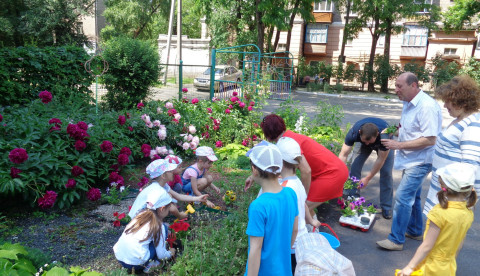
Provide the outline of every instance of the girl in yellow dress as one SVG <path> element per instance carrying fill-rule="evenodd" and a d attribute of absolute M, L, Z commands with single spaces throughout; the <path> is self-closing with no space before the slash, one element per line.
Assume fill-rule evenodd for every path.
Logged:
<path fill-rule="evenodd" d="M 474 218 L 474 213 L 469 208 L 474 206 L 477 198 L 473 187 L 475 179 L 475 175 L 476 169 L 472 165 L 464 163 L 452 163 L 437 170 L 441 186 L 441 190 L 437 194 L 439 201 L 427 215 L 427 222 L 422 243 L 409 263 L 396 275 L 411 275 L 414 270 L 420 270 L 427 276 L 431 275 L 440 276 L 455 275 L 456 271 L 456 256 L 462 247 L 466 234 L 472 223 Z"/>

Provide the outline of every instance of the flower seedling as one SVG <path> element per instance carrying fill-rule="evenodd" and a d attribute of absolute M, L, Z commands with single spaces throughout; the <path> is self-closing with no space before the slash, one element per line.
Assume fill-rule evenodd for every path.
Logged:
<path fill-rule="evenodd" d="M 114 212 L 113 216 L 116 218 L 114 222 L 113 223 L 114 227 L 118 227 L 122 224 L 126 224 L 132 219 L 124 213 L 119 214 L 118 212 Z"/>
<path fill-rule="evenodd" d="M 235 200 L 236 202 L 236 194 L 232 191 L 228 190 L 230 191 L 227 191 L 225 195 L 224 194 L 223 199 L 226 205 L 228 205 L 234 202 Z"/>
<path fill-rule="evenodd" d="M 400 127 L 394 124 L 395 125 L 392 125 L 387 128 L 386 129 L 384 133 L 391 134 L 395 134 L 398 130 Z"/>
<path fill-rule="evenodd" d="M 344 190 L 353 189 L 363 188 L 364 185 L 361 181 L 360 183 L 360 179 L 358 179 L 354 176 L 350 176 L 344 184 Z"/>

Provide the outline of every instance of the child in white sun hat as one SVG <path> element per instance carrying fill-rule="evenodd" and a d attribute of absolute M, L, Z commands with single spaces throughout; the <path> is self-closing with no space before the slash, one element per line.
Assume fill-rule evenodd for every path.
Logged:
<path fill-rule="evenodd" d="M 122 266 L 130 272 L 148 272 L 153 268 L 160 264 L 160 260 L 173 258 L 176 252 L 174 248 L 166 249 L 166 243 L 167 233 L 162 220 L 169 214 L 169 210 L 172 200 L 164 189 L 157 189 L 150 192 L 147 197 L 146 204 L 146 208 L 137 215 L 126 227 L 118 241 L 113 248 L 116 258 Z"/>
<path fill-rule="evenodd" d="M 477 198 L 474 188 L 476 168 L 468 163 L 452 163 L 443 167 L 437 169 L 441 189 L 437 194 L 439 203 L 432 208 L 427 215 L 427 221 L 422 244 L 420 245 L 415 254 L 407 266 L 400 271 L 397 275 L 409 275 L 415 270 L 422 270 L 425 275 L 456 275 L 456 257 L 462 247 L 466 234 L 472 223 L 474 218 L 474 214 L 470 208 L 475 205 Z"/>
<path fill-rule="evenodd" d="M 298 218 L 298 231 L 297 238 L 291 250 L 292 274 L 294 274 L 296 265 L 296 259 L 295 252 L 297 241 L 301 236 L 308 233 L 306 223 L 318 229 L 322 225 L 317 219 L 313 219 L 306 204 L 307 194 L 301 181 L 296 174 L 296 170 L 302 157 L 300 146 L 294 139 L 287 137 L 281 137 L 276 144 L 282 155 L 283 163 L 283 167 L 282 167 L 280 184 L 284 187 L 290 187 L 295 191 L 297 198 L 297 204 L 299 213 Z"/>
<path fill-rule="evenodd" d="M 274 269 L 276 275 L 292 275 L 290 250 L 296 238 L 298 230 L 298 216 L 297 197 L 294 191 L 288 187 L 283 187 L 278 184 L 278 177 L 282 170 L 283 164 L 282 155 L 277 146 L 266 142 L 262 142 L 247 153 L 250 158 L 252 174 L 251 179 L 262 187 L 263 193 L 250 204 L 248 211 L 248 223 L 246 232 L 249 244 L 248 253 L 247 267 L 245 275 L 263 275 L 272 274 L 272 269 Z"/>
<path fill-rule="evenodd" d="M 146 205 L 148 196 L 152 191 L 160 189 L 164 190 L 172 197 L 176 200 L 183 201 L 199 201 L 206 202 L 208 195 L 198 196 L 190 196 L 179 194 L 172 190 L 170 188 L 166 183 L 173 180 L 175 173 L 180 173 L 177 169 L 182 160 L 178 156 L 177 158 L 167 159 L 159 159 L 155 160 L 148 165 L 145 172 L 150 176 L 151 183 L 140 192 L 134 202 L 128 215 L 133 218 L 142 210 L 147 207 Z M 179 211 L 175 204 L 170 205 L 170 213 L 179 219 L 187 218 L 187 214 Z"/>
<path fill-rule="evenodd" d="M 208 172 L 212 165 L 214 161 L 218 160 L 212 148 L 206 146 L 202 146 L 197 148 L 195 152 L 196 156 L 196 163 L 188 167 L 185 170 L 182 175 L 183 192 L 187 193 L 191 195 L 201 196 L 203 191 L 209 187 L 211 187 L 219 196 L 221 192 L 220 189 L 213 184 L 213 178 Z M 211 208 L 215 207 L 213 203 L 207 200 L 207 206 Z"/>

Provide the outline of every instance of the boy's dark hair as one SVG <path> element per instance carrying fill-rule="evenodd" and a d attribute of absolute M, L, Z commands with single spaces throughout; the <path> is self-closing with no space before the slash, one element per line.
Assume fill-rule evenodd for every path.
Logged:
<path fill-rule="evenodd" d="M 437 194 L 437 197 L 439 201 L 440 206 L 444 209 L 448 209 L 448 195 L 454 196 L 463 195 L 464 195 L 467 200 L 467 207 L 470 208 L 476 205 L 477 197 L 476 192 L 471 190 L 466 192 L 457 192 L 452 190 L 447 187 L 445 192 L 442 188 Z M 446 186 L 444 182 L 441 177 L 442 176 L 438 176 L 439 182 L 441 185 Z"/>
<path fill-rule="evenodd" d="M 379 131 L 377 126 L 375 124 L 371 123 L 364 123 L 360 128 L 359 132 L 361 137 L 365 139 L 365 140 L 369 140 L 375 137 L 377 137 Z"/>
<path fill-rule="evenodd" d="M 283 161 L 283 167 L 287 169 L 289 169 L 293 171 L 295 173 L 297 166 L 297 165 L 289 163 L 285 161 Z"/>
<path fill-rule="evenodd" d="M 259 176 L 262 178 L 266 179 L 277 178 L 279 174 L 280 173 L 273 173 L 262 170 L 255 165 L 251 160 L 250 162 L 251 166 L 252 166 L 259 172 Z"/>

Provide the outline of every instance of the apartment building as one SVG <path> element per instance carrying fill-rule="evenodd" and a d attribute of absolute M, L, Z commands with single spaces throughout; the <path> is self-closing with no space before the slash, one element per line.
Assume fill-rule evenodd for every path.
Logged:
<path fill-rule="evenodd" d="M 390 62 L 401 66 L 413 60 L 427 66 L 432 66 L 431 60 L 436 54 L 441 54 L 442 58 L 455 61 L 461 64 L 466 63 L 471 56 L 480 59 L 480 51 L 479 34 L 477 26 L 468 26 L 463 30 L 447 34 L 444 30 L 433 31 L 421 26 L 417 22 L 410 20 L 403 20 L 394 24 L 405 26 L 404 32 L 391 37 L 390 54 Z M 299 17 L 295 22 L 290 50 L 296 58 L 304 57 L 307 63 L 312 64 L 321 61 L 328 63 L 336 63 L 340 55 L 346 16 L 338 11 L 331 0 L 316 0 L 312 11 L 316 22 L 310 23 L 304 23 Z M 345 49 L 345 63 L 354 64 L 357 69 L 363 69 L 364 64 L 368 62 L 371 48 L 372 37 L 368 28 L 364 28 L 355 39 L 347 41 Z M 437 5 L 444 11 L 454 2 L 449 0 L 431 0 L 430 4 Z M 385 45 L 385 38 L 382 34 L 377 43 L 376 54 L 383 54 Z M 428 10 L 419 10 L 418 13 L 428 15 Z M 286 40 L 285 35 L 280 38 L 280 45 Z M 355 18 L 356 14 L 353 10 L 350 14 L 350 18 Z M 419 0 L 411 0 L 416 3 Z M 439 27 L 443 25 L 438 22 Z"/>

